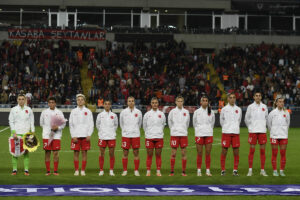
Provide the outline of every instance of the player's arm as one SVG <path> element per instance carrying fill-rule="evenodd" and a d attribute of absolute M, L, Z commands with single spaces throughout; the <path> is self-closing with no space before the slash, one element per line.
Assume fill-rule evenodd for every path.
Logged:
<path fill-rule="evenodd" d="M 286 113 L 286 119 L 287 125 L 289 128 L 290 124 L 290 116 L 289 112 L 286 111 L 287 115 Z"/>
<path fill-rule="evenodd" d="M 60 131 L 64 129 L 66 125 L 66 119 L 63 124 L 60 126 L 58 126 L 58 130 Z M 65 119 L 64 115 L 62 111 L 60 111 L 60 116 L 64 119 Z"/>
<path fill-rule="evenodd" d="M 34 115 L 32 109 L 30 109 L 30 120 L 31 132 L 34 133 L 35 132 L 34 119 Z"/>
<path fill-rule="evenodd" d="M 118 118 L 116 114 L 115 113 L 114 122 L 114 130 L 116 131 L 118 127 Z"/>
<path fill-rule="evenodd" d="M 89 125 L 88 128 L 89 126 L 88 134 L 89 138 L 93 133 L 94 129 L 94 126 L 93 115 L 91 111 L 87 112 L 89 113 L 89 120 L 88 121 Z"/>
<path fill-rule="evenodd" d="M 73 117 L 74 113 L 74 110 L 72 110 L 69 118 L 69 128 L 70 130 L 71 138 L 74 138 L 75 137 L 74 132 L 74 122 L 73 124 L 74 118 L 73 120 L 74 116 Z"/>
<path fill-rule="evenodd" d="M 238 121 L 239 119 L 239 125 L 241 123 L 242 117 L 242 111 L 240 107 L 239 110 L 239 117 Z"/>
<path fill-rule="evenodd" d="M 40 119 L 40 126 L 43 127 L 44 125 L 44 110 L 41 114 Z"/>
<path fill-rule="evenodd" d="M 215 115 L 213 111 L 211 109 L 211 116 L 212 114 L 211 123 L 211 127 L 214 128 L 215 120 Z"/>
<path fill-rule="evenodd" d="M 197 121 L 197 111 L 195 111 L 193 115 L 193 127 L 195 128 L 197 124 L 196 125 Z"/>
<path fill-rule="evenodd" d="M 225 117 L 224 112 L 224 108 L 221 109 L 220 118 L 220 123 L 222 127 L 224 125 Z"/>
<path fill-rule="evenodd" d="M 247 127 L 249 128 L 251 121 L 251 113 L 250 109 L 251 111 L 250 106 L 248 106 L 245 116 L 245 120 L 244 120 Z"/>
<path fill-rule="evenodd" d="M 268 129 L 271 130 L 272 125 L 272 121 L 273 113 L 272 111 L 268 116 L 267 125 L 268 125 Z"/>
<path fill-rule="evenodd" d="M 148 113 L 148 112 L 144 115 L 143 122 L 143 128 L 146 133 L 147 127 Z"/>
<path fill-rule="evenodd" d="M 122 130 L 124 126 L 123 125 L 123 110 L 120 114 L 120 126 Z"/>
<path fill-rule="evenodd" d="M 171 110 L 168 116 L 168 125 L 170 129 L 172 128 L 173 124 L 173 113 Z"/>
<path fill-rule="evenodd" d="M 187 115 L 186 126 L 188 129 L 190 122 L 190 113 L 188 111 Z"/>
<path fill-rule="evenodd" d="M 143 112 L 139 111 L 139 119 L 138 124 L 140 129 L 142 125 L 143 116 L 142 118 L 142 113 Z"/>
<path fill-rule="evenodd" d="M 13 134 L 14 139 L 17 139 L 16 131 L 15 126 L 15 118 L 13 109 L 12 108 L 9 114 L 9 124 L 11 131 L 12 136 Z"/>
<path fill-rule="evenodd" d="M 99 132 L 100 129 L 101 121 L 100 112 L 97 116 L 96 121 L 96 127 Z"/>

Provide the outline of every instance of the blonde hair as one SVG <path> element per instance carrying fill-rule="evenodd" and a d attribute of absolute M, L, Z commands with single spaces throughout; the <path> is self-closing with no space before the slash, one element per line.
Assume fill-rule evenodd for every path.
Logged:
<path fill-rule="evenodd" d="M 176 102 L 178 99 L 182 99 L 184 102 L 184 97 L 180 95 L 176 97 Z"/>
<path fill-rule="evenodd" d="M 81 97 L 85 100 L 83 101 L 86 101 L 86 99 L 85 95 L 81 94 L 77 94 L 76 97 L 77 100 L 80 96 Z"/>
<path fill-rule="evenodd" d="M 274 102 L 273 103 L 273 109 L 276 109 L 277 107 L 277 105 L 276 105 L 279 99 L 283 99 L 284 101 L 284 97 L 280 95 L 277 95 L 277 96 Z M 286 109 L 284 106 L 283 108 L 284 112 Z"/>

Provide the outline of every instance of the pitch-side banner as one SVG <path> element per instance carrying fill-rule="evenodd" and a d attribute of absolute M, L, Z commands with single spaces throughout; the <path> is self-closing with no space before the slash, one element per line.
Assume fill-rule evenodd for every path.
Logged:
<path fill-rule="evenodd" d="M 0 196 L 178 196 L 201 195 L 300 195 L 300 185 L 0 185 Z"/>
<path fill-rule="evenodd" d="M 46 29 L 8 29 L 8 37 L 11 39 L 56 39 L 77 40 L 81 40 L 100 41 L 104 41 L 106 38 L 106 32 L 103 30 L 66 30 Z"/>

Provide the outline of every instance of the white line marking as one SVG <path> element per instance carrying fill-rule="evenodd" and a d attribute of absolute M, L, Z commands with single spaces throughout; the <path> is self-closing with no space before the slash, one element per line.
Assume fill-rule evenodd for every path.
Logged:
<path fill-rule="evenodd" d="M 11 127 L 7 127 L 1 130 L 0 131 L 1 132 L 2 132 L 10 128 Z"/>

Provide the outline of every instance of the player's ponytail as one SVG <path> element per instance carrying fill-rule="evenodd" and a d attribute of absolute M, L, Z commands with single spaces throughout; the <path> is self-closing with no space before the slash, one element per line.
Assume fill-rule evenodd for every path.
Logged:
<path fill-rule="evenodd" d="M 207 108 L 209 117 L 211 114 L 211 109 L 210 102 L 208 96 L 205 95 L 201 97 L 201 102 L 203 98 L 204 100 L 204 98 L 208 100 L 208 107 Z"/>

